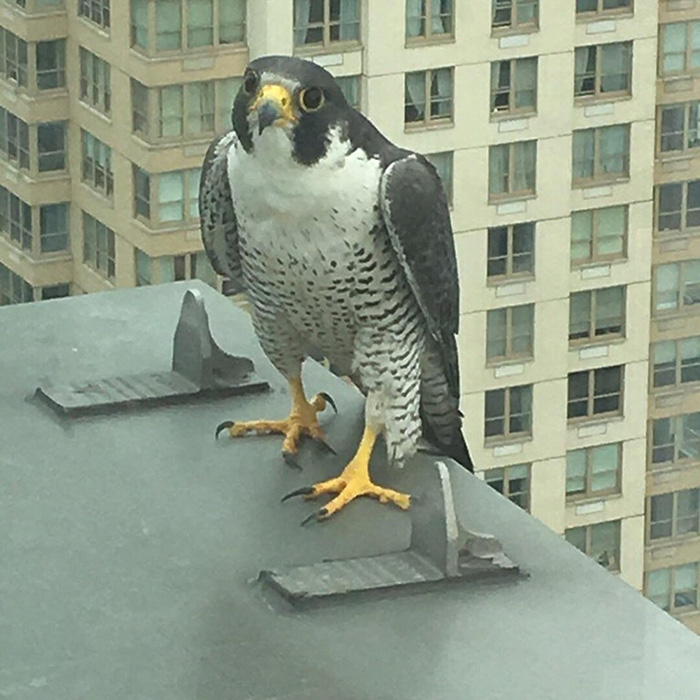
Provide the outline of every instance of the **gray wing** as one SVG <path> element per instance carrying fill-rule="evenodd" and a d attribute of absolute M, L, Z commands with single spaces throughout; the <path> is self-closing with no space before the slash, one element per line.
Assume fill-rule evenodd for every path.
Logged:
<path fill-rule="evenodd" d="M 231 280 L 234 293 L 244 290 L 238 240 L 238 228 L 232 198 L 228 175 L 228 151 L 238 142 L 234 132 L 230 132 L 217 138 L 211 143 L 205 156 L 200 183 L 199 196 L 200 226 L 204 247 L 214 270 L 219 274 Z"/>
<path fill-rule="evenodd" d="M 441 181 L 434 167 L 422 156 L 412 154 L 391 163 L 384 172 L 380 186 L 380 203 L 385 224 L 391 243 L 425 319 L 429 331 L 436 343 L 443 361 L 443 369 L 453 396 L 459 397 L 459 372 L 455 337 L 459 323 L 459 285 L 455 248 L 448 207 Z"/>

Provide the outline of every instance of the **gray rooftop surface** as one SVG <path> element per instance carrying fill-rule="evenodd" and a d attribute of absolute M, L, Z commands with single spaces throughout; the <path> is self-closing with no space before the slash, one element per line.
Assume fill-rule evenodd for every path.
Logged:
<path fill-rule="evenodd" d="M 513 583 L 453 585 L 433 592 L 348 601 L 299 611 L 262 589 L 256 578 L 262 569 L 395 551 L 409 545 L 409 515 L 371 501 L 356 502 L 329 523 L 298 526 L 313 506 L 302 501 L 278 502 L 287 491 L 337 473 L 355 446 L 361 430 L 362 399 L 353 389 L 311 362 L 305 376 L 309 392 L 328 390 L 339 404 L 339 417 L 326 416 L 328 437 L 341 456 L 324 455 L 311 445 L 302 450 L 303 473 L 290 469 L 281 460 L 279 437 L 213 440 L 213 428 L 224 419 L 285 416 L 288 411 L 287 389 L 256 344 L 247 315 L 197 281 L 0 308 L 0 698 L 68 700 L 232 700 L 517 698 L 527 700 L 700 699 L 700 639 L 456 464 L 449 464 L 460 517 L 471 530 L 493 533 L 530 578 Z M 60 418 L 32 394 L 45 380 L 68 382 L 170 369 L 173 333 L 186 288 L 198 288 L 204 297 L 215 339 L 228 353 L 248 355 L 273 389 L 269 393 L 77 418 Z M 398 489 L 426 473 L 432 459 L 423 454 L 401 473 L 373 472 Z"/>

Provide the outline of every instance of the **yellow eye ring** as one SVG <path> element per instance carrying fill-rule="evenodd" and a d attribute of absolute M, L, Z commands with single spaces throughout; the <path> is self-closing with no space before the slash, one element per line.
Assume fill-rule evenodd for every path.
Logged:
<path fill-rule="evenodd" d="M 300 90 L 299 97 L 299 105 L 306 113 L 318 111 L 325 104 L 325 96 L 323 90 L 317 87 L 311 87 Z"/>

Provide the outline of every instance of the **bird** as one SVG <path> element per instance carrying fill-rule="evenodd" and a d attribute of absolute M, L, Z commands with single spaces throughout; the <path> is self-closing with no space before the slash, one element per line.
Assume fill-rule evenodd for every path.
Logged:
<path fill-rule="evenodd" d="M 365 396 L 364 428 L 357 450 L 337 477 L 297 489 L 282 500 L 298 495 L 311 500 L 328 493 L 331 499 L 305 519 L 326 520 L 363 495 L 407 510 L 412 496 L 373 483 L 368 469 L 378 436 L 383 436 L 389 461 L 401 467 L 416 453 L 422 437 L 472 472 L 473 465 L 461 426 L 457 339 L 459 316 L 459 278 L 450 212 L 439 174 L 424 156 L 394 145 L 363 115 L 349 105 L 333 75 L 314 62 L 291 56 L 264 56 L 249 62 L 231 110 L 232 129 L 212 141 L 204 158 L 199 195 L 201 233 L 204 246 L 215 272 L 230 279 L 234 290 L 245 292 L 252 311 L 254 331 L 266 355 L 288 383 L 293 406 L 285 420 L 224 421 L 215 430 L 238 438 L 250 433 L 283 435 L 282 454 L 294 463 L 303 437 L 327 444 L 318 416 L 333 400 L 324 392 L 307 399 L 301 378 L 302 362 L 320 352 L 342 374 L 350 378 Z"/>

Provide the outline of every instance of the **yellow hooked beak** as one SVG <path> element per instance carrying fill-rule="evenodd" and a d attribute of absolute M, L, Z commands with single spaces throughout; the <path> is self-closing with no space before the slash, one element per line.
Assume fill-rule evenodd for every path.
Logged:
<path fill-rule="evenodd" d="M 249 108 L 250 112 L 256 111 L 258 118 L 258 131 L 259 135 L 266 128 L 271 125 L 281 126 L 295 123 L 297 119 L 294 113 L 292 96 L 284 86 L 277 84 L 268 84 L 261 87 L 256 97 Z"/>

